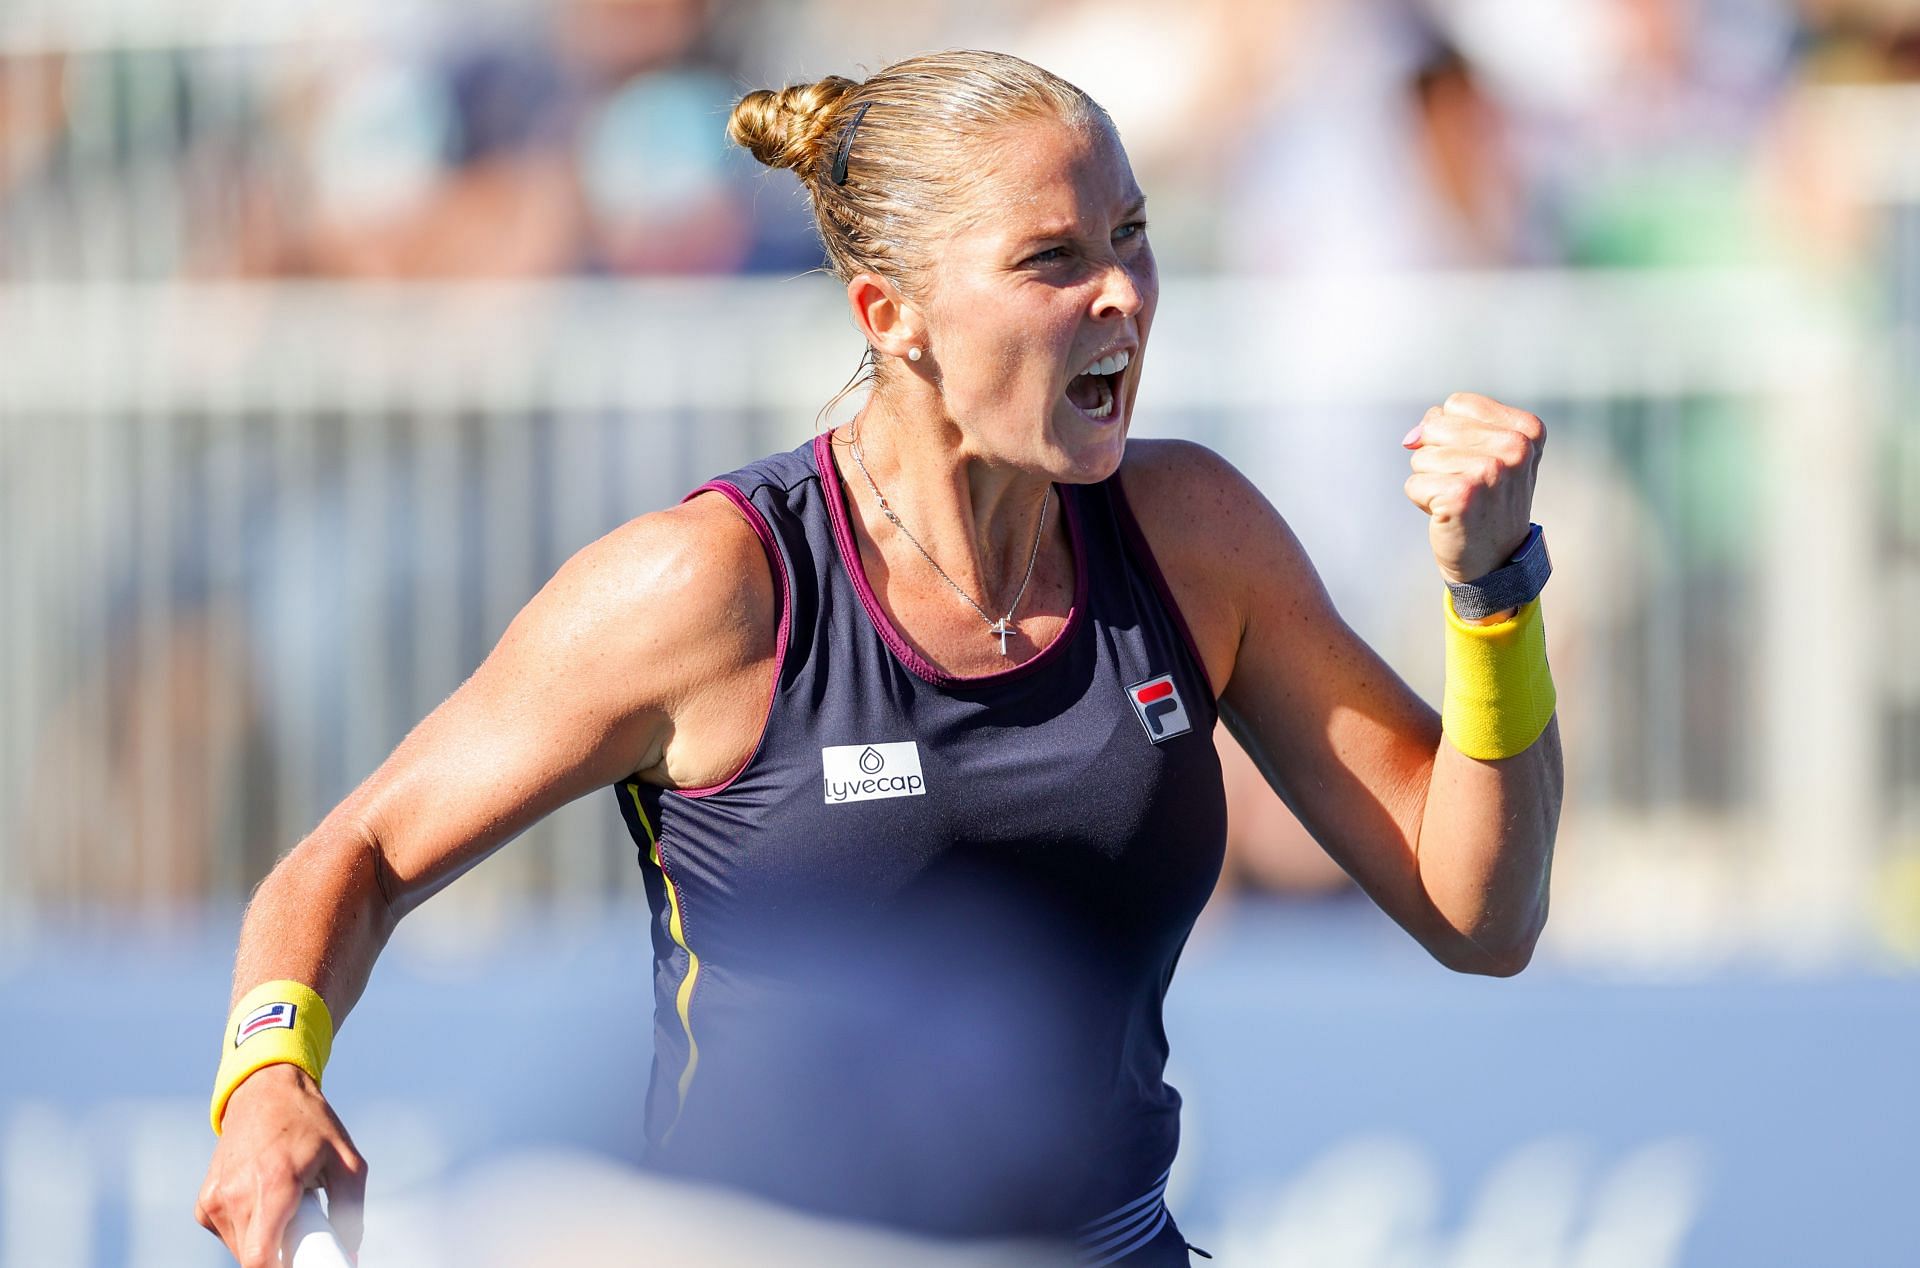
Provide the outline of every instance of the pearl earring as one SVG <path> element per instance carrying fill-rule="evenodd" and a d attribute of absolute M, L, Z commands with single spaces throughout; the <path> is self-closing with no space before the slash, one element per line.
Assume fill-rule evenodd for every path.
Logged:
<path fill-rule="evenodd" d="M 910 361 L 917 362 L 921 360 L 922 352 L 918 346 L 914 346 L 909 349 L 907 356 Z"/>

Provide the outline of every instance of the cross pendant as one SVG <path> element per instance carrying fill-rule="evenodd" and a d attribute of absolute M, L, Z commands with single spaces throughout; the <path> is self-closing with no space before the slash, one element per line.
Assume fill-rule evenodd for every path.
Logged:
<path fill-rule="evenodd" d="M 1000 653 L 1003 657 L 1007 655 L 1006 641 L 1009 634 L 1013 631 L 1006 618 L 1003 617 L 989 628 L 990 636 L 997 636 L 1000 641 Z"/>

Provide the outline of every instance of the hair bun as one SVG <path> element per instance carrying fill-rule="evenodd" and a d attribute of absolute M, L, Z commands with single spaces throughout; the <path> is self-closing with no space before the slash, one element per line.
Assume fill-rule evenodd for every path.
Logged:
<path fill-rule="evenodd" d="M 829 138 L 838 139 L 834 123 L 843 118 L 842 105 L 860 85 L 841 76 L 829 76 L 819 81 L 776 90 L 757 90 L 742 98 L 734 107 L 727 127 L 730 138 L 748 150 L 758 161 L 773 168 L 794 170 L 805 178 L 821 170 L 831 159 Z"/>

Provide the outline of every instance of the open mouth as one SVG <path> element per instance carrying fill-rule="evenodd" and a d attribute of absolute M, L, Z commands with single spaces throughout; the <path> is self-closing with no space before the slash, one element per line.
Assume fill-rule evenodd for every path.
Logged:
<path fill-rule="evenodd" d="M 1070 404 L 1087 419 L 1097 422 L 1110 421 L 1116 413 L 1118 395 L 1123 377 L 1131 359 L 1131 354 L 1124 350 L 1098 360 L 1068 382 L 1065 394 Z"/>

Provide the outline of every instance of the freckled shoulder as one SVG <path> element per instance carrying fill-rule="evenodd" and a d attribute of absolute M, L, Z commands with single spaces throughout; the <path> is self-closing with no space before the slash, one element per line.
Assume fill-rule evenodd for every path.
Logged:
<path fill-rule="evenodd" d="M 1261 569 L 1272 568 L 1275 538 L 1292 539 L 1278 515 L 1256 488 L 1224 458 L 1203 446 L 1180 440 L 1130 440 L 1119 476 L 1128 501 L 1200 649 L 1215 689 L 1221 691 L 1230 678 L 1248 614 L 1245 599 L 1251 582 Z"/>

